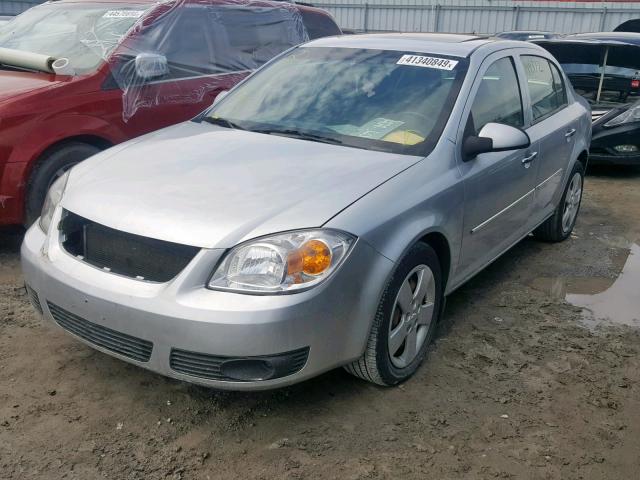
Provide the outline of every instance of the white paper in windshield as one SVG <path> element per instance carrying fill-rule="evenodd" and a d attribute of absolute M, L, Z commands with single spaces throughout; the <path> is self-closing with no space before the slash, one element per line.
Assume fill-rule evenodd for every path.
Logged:
<path fill-rule="evenodd" d="M 103 18 L 140 18 L 144 13 L 144 11 L 134 10 L 112 10 L 106 12 L 103 16 Z"/>
<path fill-rule="evenodd" d="M 406 65 L 445 70 L 453 70 L 459 61 L 441 58 L 415 55 L 410 55 L 403 55 L 397 63 L 399 65 Z"/>
<path fill-rule="evenodd" d="M 361 126 L 347 125 L 337 125 L 329 127 L 340 134 L 372 139 L 381 139 L 391 132 L 405 123 L 406 122 L 379 117 L 368 122 Z"/>

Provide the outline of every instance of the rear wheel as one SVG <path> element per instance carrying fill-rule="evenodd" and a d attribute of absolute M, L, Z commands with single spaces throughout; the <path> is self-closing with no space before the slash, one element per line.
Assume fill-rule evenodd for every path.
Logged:
<path fill-rule="evenodd" d="M 377 311 L 364 354 L 360 359 L 345 367 L 350 373 L 363 379 L 384 386 L 395 385 L 409 378 L 418 368 L 426 356 L 427 348 L 433 337 L 440 314 L 443 297 L 441 267 L 436 253 L 428 244 L 418 243 L 410 249 L 398 266 L 384 292 Z"/>
<path fill-rule="evenodd" d="M 78 163 L 99 152 L 100 149 L 91 145 L 79 142 L 72 142 L 61 146 L 46 153 L 39 161 L 31 175 L 28 185 L 25 210 L 25 226 L 31 226 L 40 215 L 42 207 L 47 193 L 52 184 L 61 176 Z"/>
<path fill-rule="evenodd" d="M 535 237 L 543 241 L 552 242 L 559 242 L 564 240 L 569 237 L 575 225 L 579 211 L 582 197 L 584 176 L 584 168 L 580 162 L 575 163 L 559 205 L 552 216 L 537 228 L 533 233 Z"/>

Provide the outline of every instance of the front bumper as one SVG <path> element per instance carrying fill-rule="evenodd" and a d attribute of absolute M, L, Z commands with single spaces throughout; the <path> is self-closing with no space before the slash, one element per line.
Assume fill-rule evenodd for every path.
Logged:
<path fill-rule="evenodd" d="M 637 123 L 631 124 L 625 124 L 614 127 L 603 127 L 609 117 L 604 117 L 593 126 L 593 135 L 589 155 L 589 164 L 594 165 L 615 165 L 640 166 L 640 152 L 628 154 L 617 152 L 614 147 L 618 145 L 634 145 L 640 150 L 640 127 Z"/>
<path fill-rule="evenodd" d="M 230 390 L 256 390 L 273 388 L 299 382 L 359 358 L 365 347 L 370 327 L 384 284 L 394 264 L 361 240 L 357 241 L 344 264 L 327 282 L 309 290 L 291 295 L 257 296 L 207 290 L 204 286 L 223 250 L 202 250 L 184 270 L 170 282 L 160 284 L 136 280 L 105 272 L 82 262 L 63 251 L 54 235 L 45 236 L 36 224 L 27 232 L 21 249 L 24 277 L 33 297 L 40 305 L 44 317 L 85 343 L 105 353 L 164 375 L 194 383 Z M 266 380 L 242 381 L 223 379 L 202 372 L 215 372 L 215 362 L 221 359 L 278 358 L 292 354 L 280 371 L 287 375 Z M 183 373 L 186 366 L 195 366 L 191 374 Z"/>
<path fill-rule="evenodd" d="M 615 154 L 605 151 L 595 150 L 589 152 L 589 165 L 608 165 L 631 166 L 640 166 L 640 154 L 636 155 L 631 155 Z"/>

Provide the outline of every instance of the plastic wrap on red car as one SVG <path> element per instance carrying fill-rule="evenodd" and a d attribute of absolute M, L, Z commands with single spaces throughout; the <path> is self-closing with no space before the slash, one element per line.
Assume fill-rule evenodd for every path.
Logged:
<path fill-rule="evenodd" d="M 123 120 L 128 121 L 141 109 L 161 104 L 195 104 L 203 102 L 206 96 L 217 93 L 238 82 L 248 74 L 282 52 L 309 39 L 300 10 L 290 3 L 277 4 L 243 0 L 226 0 L 222 2 L 187 0 L 177 0 L 157 4 L 140 17 L 108 59 L 114 81 L 123 93 Z M 151 88 L 161 82 L 172 82 L 171 88 Z"/>

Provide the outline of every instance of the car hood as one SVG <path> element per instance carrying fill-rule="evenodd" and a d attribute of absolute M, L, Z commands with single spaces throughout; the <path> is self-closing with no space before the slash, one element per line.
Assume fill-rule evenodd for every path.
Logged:
<path fill-rule="evenodd" d="M 17 96 L 21 95 L 45 88 L 51 88 L 56 86 L 62 82 L 60 80 L 56 80 L 56 76 L 52 74 L 10 71 L 4 70 L 0 70 L 0 103 L 8 100 L 13 99 Z"/>
<path fill-rule="evenodd" d="M 244 240 L 271 233 L 300 228 L 319 227 L 339 212 L 388 179 L 419 161 L 419 157 L 378 152 L 224 128 L 204 123 L 186 122 L 126 143 L 106 151 L 79 165 L 72 171 L 62 203 L 64 208 L 99 223 L 122 231 L 178 243 L 206 248 L 229 248 Z"/>

